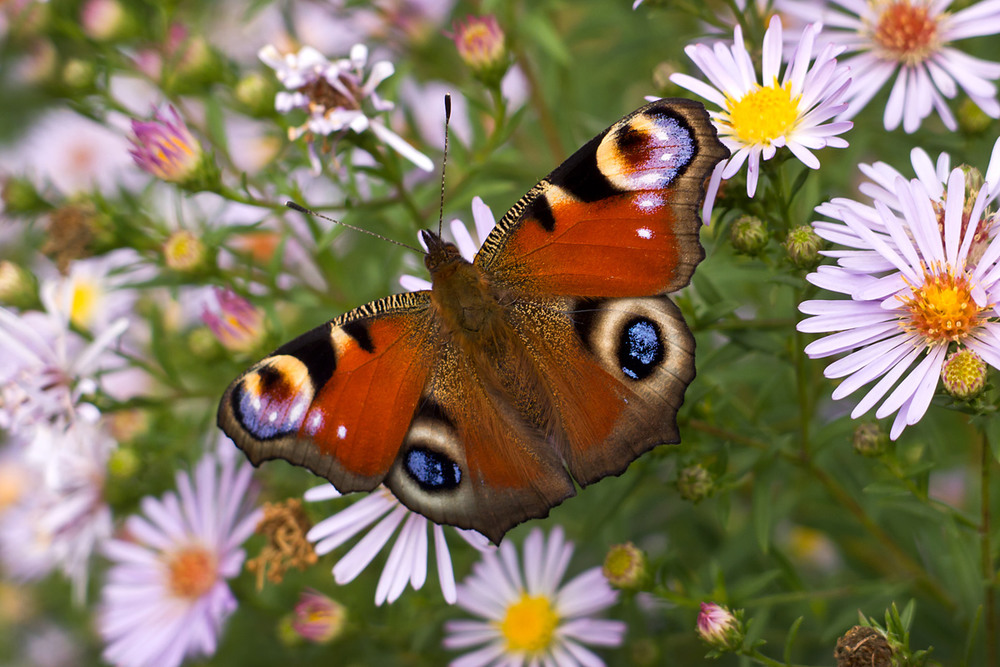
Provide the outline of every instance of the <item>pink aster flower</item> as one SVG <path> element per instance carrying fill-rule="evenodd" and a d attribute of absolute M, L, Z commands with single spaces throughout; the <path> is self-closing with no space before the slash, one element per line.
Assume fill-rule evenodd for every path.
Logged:
<path fill-rule="evenodd" d="M 852 128 L 851 122 L 830 120 L 847 109 L 841 99 L 850 85 L 849 70 L 838 63 L 835 57 L 843 48 L 826 45 L 814 58 L 814 43 L 821 26 L 809 25 L 803 31 L 780 79 L 782 55 L 782 25 L 779 16 L 773 16 L 763 39 L 762 83 L 758 83 L 754 65 L 744 43 L 741 26 L 736 26 L 733 46 L 698 44 L 686 46 L 685 51 L 710 81 L 712 86 L 685 74 L 672 74 L 671 81 L 705 98 L 723 110 L 710 113 L 721 140 L 732 153 L 730 158 L 719 163 L 711 175 L 704 206 L 703 219 L 708 223 L 721 180 L 732 178 L 747 163 L 747 197 L 753 197 L 758 183 L 761 161 L 773 158 L 779 148 L 786 148 L 807 167 L 815 170 L 821 165 L 812 152 L 826 147 L 846 148 L 848 142 L 837 136 Z"/>
<path fill-rule="evenodd" d="M 953 0 L 832 0 L 828 3 L 809 0 L 775 0 L 775 10 L 808 21 L 823 21 L 826 27 L 820 39 L 845 47 L 849 55 L 843 63 L 851 68 L 853 83 L 845 99 L 850 104 L 842 119 L 853 117 L 895 76 L 884 115 L 884 127 L 891 131 L 902 123 L 905 131 L 912 134 L 935 109 L 948 129 L 954 130 L 958 127 L 945 99 L 955 98 L 959 86 L 989 117 L 1000 118 L 1000 109 L 995 81 L 1000 77 L 1000 64 L 970 56 L 953 47 L 952 43 L 963 39 L 1000 33 L 1000 0 L 982 0 L 954 13 L 947 11 Z"/>
<path fill-rule="evenodd" d="M 474 239 L 463 222 L 457 219 L 452 220 L 449 226 L 455 243 L 463 257 L 471 263 L 482 244 L 496 225 L 495 217 L 489 207 L 478 195 L 472 199 L 472 213 L 478 239 Z M 400 286 L 409 291 L 431 290 L 431 284 L 427 279 L 405 274 L 399 278 Z M 426 251 L 422 235 L 418 235 L 418 240 Z"/>
<path fill-rule="evenodd" d="M 848 199 L 834 199 L 816 209 L 834 220 L 813 223 L 818 235 L 847 248 L 827 253 L 837 259 L 837 266 L 822 266 L 806 279 L 823 289 L 849 296 L 845 299 L 805 301 L 798 308 L 809 317 L 798 324 L 799 331 L 830 334 L 808 345 L 805 351 L 812 358 L 847 354 L 824 369 L 828 378 L 844 378 L 833 392 L 833 399 L 841 399 L 869 383 L 876 382 L 851 412 L 852 419 L 860 417 L 881 401 L 875 416 L 883 418 L 897 412 L 889 437 L 896 439 L 905 427 L 916 423 L 925 413 L 937 387 L 947 353 L 954 349 L 971 349 L 994 368 L 1000 368 L 1000 328 L 996 308 L 1000 292 L 1000 243 L 996 243 L 996 214 L 986 209 L 1000 193 L 1000 141 L 996 142 L 984 185 L 967 189 L 967 181 L 977 182 L 958 168 L 942 174 L 946 159 L 933 169 L 925 153 L 914 152 L 914 163 L 921 178 L 908 181 L 897 174 L 890 184 L 891 169 L 881 166 L 866 167 L 876 181 L 862 189 L 872 197 L 871 205 Z"/>
<path fill-rule="evenodd" d="M 177 493 L 169 492 L 160 498 L 146 497 L 142 502 L 143 514 L 130 516 L 125 525 L 126 536 L 108 541 L 103 551 L 113 563 L 107 574 L 98 615 L 98 629 L 106 644 L 102 657 L 112 664 L 131 667 L 176 667 L 187 657 L 214 654 L 225 621 L 238 605 L 226 582 L 240 573 L 245 555 L 240 546 L 254 531 L 263 514 L 253 506 L 257 491 L 251 488 L 251 466 L 223 453 L 202 457 L 193 474 L 177 473 Z"/>
<path fill-rule="evenodd" d="M 456 601 L 456 588 L 450 554 L 443 527 L 406 508 L 383 486 L 375 491 L 313 526 L 307 535 L 308 540 L 315 543 L 315 552 L 320 555 L 331 552 L 374 524 L 373 528 L 338 560 L 333 569 L 334 579 L 340 586 L 354 580 L 376 557 L 402 525 L 377 585 L 375 599 L 377 605 L 396 601 L 408 585 L 418 591 L 426 581 L 428 556 L 427 526 L 432 526 L 438 576 L 443 596 L 450 605 Z M 309 502 L 338 498 L 341 494 L 330 484 L 308 490 L 304 497 Z M 481 551 L 490 549 L 487 539 L 474 531 L 454 529 L 468 543 Z"/>
<path fill-rule="evenodd" d="M 474 566 L 473 573 L 459 588 L 458 606 L 484 619 L 448 621 L 444 646 L 453 649 L 480 647 L 451 662 L 452 667 L 522 666 L 526 665 L 597 666 L 606 664 L 584 645 L 614 647 L 622 644 L 626 627 L 624 622 L 593 617 L 598 613 L 614 604 L 618 595 L 607 582 L 599 565 L 584 572 L 560 586 L 573 552 L 573 543 L 565 541 L 561 527 L 555 526 L 547 541 L 540 529 L 534 529 L 525 540 L 522 571 L 516 549 L 509 540 L 504 542 L 497 552 L 488 553 Z"/>
<path fill-rule="evenodd" d="M 362 44 L 355 44 L 348 58 L 331 61 L 314 48 L 306 46 L 296 53 L 282 54 L 272 45 L 266 46 L 259 51 L 259 58 L 274 70 L 279 80 L 290 92 L 279 92 L 275 101 L 276 109 L 283 114 L 298 108 L 307 112 L 308 118 L 305 124 L 289 129 L 289 139 L 294 140 L 306 134 L 339 137 L 349 132 L 360 133 L 370 130 L 379 139 L 424 171 L 432 171 L 432 161 L 387 127 L 377 114 L 394 109 L 393 103 L 381 98 L 375 90 L 379 84 L 394 73 L 394 67 L 389 61 L 380 61 L 373 64 L 367 75 L 365 69 L 368 58 L 368 48 Z M 318 173 L 320 166 L 314 143 L 310 138 L 310 155 L 314 170 Z M 366 105 L 373 111 L 365 111 Z"/>

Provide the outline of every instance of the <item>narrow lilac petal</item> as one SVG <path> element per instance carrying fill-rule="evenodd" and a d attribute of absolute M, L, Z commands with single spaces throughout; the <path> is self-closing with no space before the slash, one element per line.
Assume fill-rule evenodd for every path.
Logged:
<path fill-rule="evenodd" d="M 475 256 L 478 248 L 467 228 L 459 219 L 451 220 L 450 227 L 453 237 L 462 257 L 471 262 Z"/>
<path fill-rule="evenodd" d="M 890 96 L 885 109 L 883 121 L 885 129 L 889 130 L 893 130 L 898 127 L 901 123 L 908 95 L 907 94 L 909 72 L 909 68 L 903 67 L 900 71 L 891 91 Z"/>
<path fill-rule="evenodd" d="M 388 541 L 408 512 L 406 508 L 401 505 L 393 510 L 386 518 L 381 521 L 344 556 L 338 562 L 333 569 L 334 580 L 339 584 L 343 585 L 353 580 L 367 567 Z"/>
<path fill-rule="evenodd" d="M 941 363 L 943 359 L 943 348 L 938 350 L 932 350 L 906 377 L 885 400 L 876 412 L 876 418 L 883 418 L 895 412 L 908 400 L 915 397 L 929 374 L 936 380 L 940 372 Z"/>
<path fill-rule="evenodd" d="M 457 591 L 450 554 L 442 526 L 434 524 L 433 528 L 435 551 L 435 556 L 439 581 L 443 597 L 450 604 L 454 604 L 457 600 Z"/>
<path fill-rule="evenodd" d="M 472 200 L 471 207 L 475 226 L 480 245 L 484 242 L 492 232 L 496 225 L 496 221 L 492 211 L 479 196 L 475 196 Z"/>
<path fill-rule="evenodd" d="M 867 412 L 882 398 L 923 351 L 923 347 L 916 347 L 907 354 L 903 359 L 896 363 L 862 399 L 851 413 L 851 418 L 856 419 Z"/>
<path fill-rule="evenodd" d="M 964 204 L 965 204 L 965 177 L 960 169 L 954 169 L 949 177 L 945 202 L 944 225 L 945 249 L 945 256 L 948 263 L 953 267 L 957 266 Z"/>

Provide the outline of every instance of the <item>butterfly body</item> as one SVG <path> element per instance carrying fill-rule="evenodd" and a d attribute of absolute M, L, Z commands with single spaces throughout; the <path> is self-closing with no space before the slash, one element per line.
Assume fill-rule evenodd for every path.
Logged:
<path fill-rule="evenodd" d="M 477 530 L 496 542 L 516 523 L 541 515 L 575 492 L 574 480 L 583 486 L 626 469 L 630 462 L 656 444 L 679 441 L 676 418 L 686 386 L 694 377 L 694 340 L 677 308 L 664 294 L 684 287 L 704 254 L 697 237 L 705 176 L 727 154 L 701 105 L 684 100 L 660 100 L 632 113 L 587 144 L 521 199 L 494 228 L 472 263 L 433 232 L 423 231 L 432 289 L 387 297 L 351 311 L 284 345 L 232 383 L 220 403 L 219 423 L 255 464 L 280 457 L 329 479 L 340 491 L 371 490 L 383 482 L 409 508 L 440 522 Z"/>

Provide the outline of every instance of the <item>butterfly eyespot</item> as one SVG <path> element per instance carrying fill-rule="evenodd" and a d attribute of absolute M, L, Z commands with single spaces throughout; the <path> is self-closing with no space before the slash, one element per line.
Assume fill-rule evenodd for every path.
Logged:
<path fill-rule="evenodd" d="M 461 482 L 462 474 L 460 466 L 453 461 L 437 452 L 422 448 L 414 448 L 407 453 L 405 457 L 404 468 L 411 478 L 423 489 L 429 491 L 447 490 L 457 488 Z"/>
<path fill-rule="evenodd" d="M 284 355 L 270 358 L 254 370 L 246 374 L 241 381 L 234 385 L 231 395 L 231 405 L 235 418 L 250 435 L 261 440 L 268 440 L 282 437 L 298 431 L 313 397 L 313 389 L 308 370 L 303 363 L 294 357 Z"/>
<path fill-rule="evenodd" d="M 659 328 L 655 322 L 647 318 L 635 317 L 627 323 L 619 339 L 617 353 L 622 372 L 625 376 L 634 380 L 641 380 L 646 378 L 660 365 L 664 357 L 664 349 Z"/>

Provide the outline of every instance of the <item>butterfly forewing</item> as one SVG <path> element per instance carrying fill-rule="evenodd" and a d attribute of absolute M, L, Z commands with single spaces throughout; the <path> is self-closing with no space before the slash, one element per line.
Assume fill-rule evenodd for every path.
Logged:
<path fill-rule="evenodd" d="M 704 254 L 698 238 L 700 227 L 699 208 L 704 197 L 703 182 L 716 163 L 728 155 L 702 105 L 688 100 L 666 99 L 651 103 L 622 119 L 585 145 L 522 198 L 499 222 L 477 255 L 476 263 L 496 281 L 535 292 L 582 296 L 632 296 L 672 292 L 686 285 Z"/>

